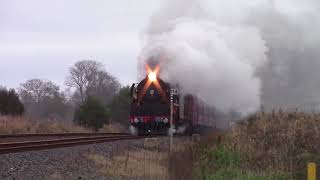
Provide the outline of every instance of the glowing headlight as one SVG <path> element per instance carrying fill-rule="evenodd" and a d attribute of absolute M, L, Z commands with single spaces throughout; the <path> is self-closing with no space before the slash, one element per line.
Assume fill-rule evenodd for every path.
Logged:
<path fill-rule="evenodd" d="M 153 82 L 157 80 L 157 76 L 156 72 L 150 72 L 148 76 L 149 80 Z"/>
<path fill-rule="evenodd" d="M 134 122 L 137 123 L 139 122 L 139 119 L 138 118 L 134 118 Z"/>
<path fill-rule="evenodd" d="M 163 121 L 164 123 L 168 123 L 169 122 L 168 118 L 164 118 Z"/>

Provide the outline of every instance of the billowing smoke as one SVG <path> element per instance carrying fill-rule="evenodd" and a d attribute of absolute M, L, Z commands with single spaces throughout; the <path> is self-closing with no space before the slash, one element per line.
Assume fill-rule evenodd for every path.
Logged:
<path fill-rule="evenodd" d="M 185 93 L 197 94 L 209 104 L 222 111 L 237 111 L 245 114 L 256 111 L 262 105 L 272 108 L 301 103 L 320 103 L 320 83 L 316 83 L 318 79 L 316 69 L 320 64 L 318 48 L 320 43 L 315 26 L 320 27 L 313 22 L 320 19 L 313 13 L 300 15 L 296 13 L 288 12 L 282 9 L 277 9 L 277 4 L 263 1 L 252 4 L 233 0 L 222 1 L 218 0 L 189 0 L 170 0 L 154 14 L 150 21 L 145 38 L 145 46 L 141 55 L 141 67 L 151 59 L 159 61 L 161 65 L 161 77 L 170 82 L 179 84 Z"/>
<path fill-rule="evenodd" d="M 262 38 L 266 41 L 268 62 L 260 71 L 260 76 L 262 80 L 262 92 L 261 96 L 262 104 L 268 109 L 279 109 L 277 108 L 292 109 L 298 108 L 301 110 L 318 110 L 320 102 L 320 53 L 319 49 L 320 45 L 320 36 L 319 32 L 320 26 L 320 15 L 310 10 L 305 10 L 298 14 L 287 14 L 281 11 L 280 7 L 273 9 L 266 9 L 260 8 L 252 12 L 249 22 L 260 28 L 262 34 Z M 320 7 L 311 1 L 307 2 L 301 6 L 314 7 L 319 11 Z M 293 4 L 293 5 L 299 6 L 299 4 Z"/>

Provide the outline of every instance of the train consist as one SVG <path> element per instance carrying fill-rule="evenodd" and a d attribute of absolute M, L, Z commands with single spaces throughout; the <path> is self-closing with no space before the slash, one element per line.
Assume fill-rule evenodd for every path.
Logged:
<path fill-rule="evenodd" d="M 160 133 L 179 133 L 186 134 L 199 133 L 200 129 L 207 127 L 215 128 L 215 123 L 214 119 L 215 113 L 214 109 L 208 106 L 195 95 L 180 93 L 179 85 L 172 85 L 164 81 L 159 77 L 157 68 L 153 70 L 149 68 L 147 75 L 140 83 L 134 84 L 131 87 L 130 93 L 131 97 L 130 124 L 131 124 L 130 129 L 133 134 Z"/>

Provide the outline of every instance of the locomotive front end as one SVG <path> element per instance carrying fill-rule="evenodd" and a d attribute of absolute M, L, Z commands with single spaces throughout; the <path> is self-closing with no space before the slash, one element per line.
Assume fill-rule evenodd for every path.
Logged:
<path fill-rule="evenodd" d="M 145 78 L 141 82 L 137 84 L 133 84 L 131 88 L 131 95 L 132 99 L 130 117 L 131 131 L 135 134 L 158 133 L 166 132 L 170 127 L 170 85 L 159 78 L 158 72 L 156 68 L 156 70 L 150 70 Z"/>

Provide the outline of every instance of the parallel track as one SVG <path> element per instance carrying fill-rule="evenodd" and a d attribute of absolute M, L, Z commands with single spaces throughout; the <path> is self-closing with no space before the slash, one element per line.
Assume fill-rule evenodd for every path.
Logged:
<path fill-rule="evenodd" d="M 53 137 L 58 136 L 56 137 L 67 136 L 96 136 L 117 135 L 131 135 L 128 133 L 54 133 L 42 134 L 39 133 L 35 134 L 0 134 L 0 139 L 7 138 L 13 138 L 30 137 Z"/>
<path fill-rule="evenodd" d="M 29 135 L 31 134 L 25 135 L 2 135 L 2 138 L 7 137 L 28 137 L 51 136 L 55 136 L 59 137 L 60 136 L 64 137 L 71 136 L 67 138 L 53 139 L 47 140 L 35 140 L 16 142 L 12 142 L 0 143 L 0 154 L 4 154 L 22 152 L 41 150 L 68 147 L 74 146 L 91 144 L 108 142 L 124 140 L 142 139 L 147 137 L 145 136 L 134 136 L 126 134 L 90 134 L 86 134 L 80 133 L 82 134 L 68 134 L 70 135 L 62 134 L 35 134 Z"/>

